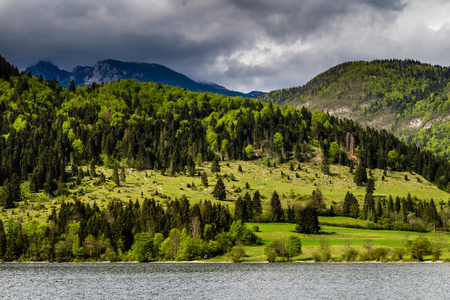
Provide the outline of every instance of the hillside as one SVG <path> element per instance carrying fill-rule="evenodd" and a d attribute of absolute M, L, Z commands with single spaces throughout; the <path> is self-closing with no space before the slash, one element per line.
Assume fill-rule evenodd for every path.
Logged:
<path fill-rule="evenodd" d="M 414 61 L 384 60 L 367 62 L 362 61 L 345 63 L 334 67 L 319 75 L 303 86 L 284 90 L 274 91 L 260 97 L 259 100 L 298 107 L 305 106 L 312 110 L 316 109 L 327 112 L 337 117 L 355 120 L 362 125 L 387 130 L 411 144 L 415 144 L 422 148 L 428 149 L 450 159 L 450 141 L 446 133 L 450 128 L 450 72 L 449 68 L 424 64 Z"/>
<path fill-rule="evenodd" d="M 264 93 L 258 92 L 243 93 L 229 90 L 222 86 L 212 83 L 212 84 L 197 82 L 180 73 L 174 71 L 160 64 L 150 63 L 124 62 L 110 59 L 97 62 L 93 67 L 87 66 L 78 66 L 71 72 L 59 69 L 58 67 L 49 62 L 40 61 L 36 65 L 28 67 L 25 71 L 30 73 L 38 78 L 41 74 L 44 79 L 49 80 L 56 79 L 62 87 L 68 88 L 73 80 L 76 86 L 81 86 L 90 85 L 93 83 L 106 83 L 123 79 L 131 79 L 142 82 L 151 82 L 183 88 L 196 92 L 208 92 L 232 96 L 238 96 L 255 98 Z"/>
<path fill-rule="evenodd" d="M 450 211 L 447 194 L 450 189 L 450 163 L 441 157 L 406 144 L 387 132 L 362 127 L 350 120 L 341 120 L 321 112 L 263 103 L 254 99 L 195 92 L 166 85 L 126 80 L 90 85 L 68 90 L 51 81 L 21 73 L 1 59 L 0 78 L 0 260 L 44 260 L 71 261 L 80 259 L 107 260 L 193 260 L 206 253 L 216 256 L 226 253 L 237 255 L 241 246 L 258 246 L 262 240 L 252 231 L 243 227 L 241 221 L 298 223 L 300 233 L 318 233 L 318 215 L 338 215 L 350 219 L 360 218 L 366 228 L 417 231 L 450 230 Z M 313 225 L 310 229 L 303 228 L 304 224 Z"/>

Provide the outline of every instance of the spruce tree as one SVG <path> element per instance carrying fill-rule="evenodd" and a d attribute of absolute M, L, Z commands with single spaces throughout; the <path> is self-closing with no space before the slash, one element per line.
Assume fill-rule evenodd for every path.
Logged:
<path fill-rule="evenodd" d="M 113 181 L 116 185 L 116 186 L 120 186 L 120 183 L 118 170 L 117 166 L 114 166 L 113 171 L 112 177 Z"/>
<path fill-rule="evenodd" d="M 1 206 L 7 209 L 9 208 L 13 208 L 15 206 L 14 202 L 20 202 L 22 199 L 20 184 L 20 182 L 18 176 L 14 173 L 11 178 L 11 180 L 6 179 L 4 183 L 3 192 L 0 196 L 0 206 Z"/>
<path fill-rule="evenodd" d="M 226 189 L 224 184 L 222 178 L 219 177 L 219 178 L 213 191 L 213 196 L 219 200 L 225 200 L 226 198 Z"/>
<path fill-rule="evenodd" d="M 362 218 L 368 220 L 373 220 L 375 212 L 375 202 L 371 193 L 366 193 L 362 211 Z"/>
<path fill-rule="evenodd" d="M 275 190 L 272 195 L 270 203 L 272 220 L 275 222 L 280 222 L 284 220 L 284 212 L 282 208 L 279 196 L 277 192 Z"/>
<path fill-rule="evenodd" d="M 245 208 L 246 214 L 245 212 L 246 220 L 252 220 L 254 215 L 253 206 L 252 200 L 250 194 L 247 192 L 246 192 L 243 198 L 243 200 L 245 204 Z"/>
<path fill-rule="evenodd" d="M 240 220 L 243 222 L 247 221 L 246 210 L 246 206 L 244 200 L 239 196 L 237 200 L 235 202 L 235 218 L 236 220 Z"/>
<path fill-rule="evenodd" d="M 220 168 L 219 160 L 217 156 L 215 156 L 212 163 L 211 170 L 214 173 L 219 173 L 221 169 Z"/>
<path fill-rule="evenodd" d="M 367 181 L 366 189 L 366 193 L 374 194 L 372 193 L 375 191 L 375 187 L 374 180 L 371 178 L 370 177 Z"/>
<path fill-rule="evenodd" d="M 262 213 L 262 204 L 261 202 L 259 190 L 256 190 L 253 195 L 252 201 L 254 214 L 257 215 L 263 214 Z"/>
<path fill-rule="evenodd" d="M 0 259 L 3 259 L 6 252 L 6 236 L 3 223 L 1 219 L 0 220 Z"/>
<path fill-rule="evenodd" d="M 92 177 L 96 177 L 97 176 L 96 171 L 95 162 L 93 158 L 90 163 L 90 172 Z"/>
<path fill-rule="evenodd" d="M 208 177 L 206 172 L 204 170 L 203 173 L 201 175 L 201 180 L 202 184 L 204 187 L 208 187 Z"/>
<path fill-rule="evenodd" d="M 367 181 L 367 175 L 366 170 L 362 163 L 363 162 L 360 162 L 355 172 L 354 181 L 358 186 L 363 186 Z"/>
<path fill-rule="evenodd" d="M 314 207 L 310 205 L 307 205 L 306 207 L 300 210 L 298 215 L 297 218 L 297 222 L 296 231 L 300 233 L 309 234 L 316 234 L 318 233 L 320 229 L 317 211 L 316 211 Z"/>
<path fill-rule="evenodd" d="M 123 165 L 121 168 L 120 179 L 120 180 L 123 184 L 126 180 L 126 175 L 125 170 Z"/>

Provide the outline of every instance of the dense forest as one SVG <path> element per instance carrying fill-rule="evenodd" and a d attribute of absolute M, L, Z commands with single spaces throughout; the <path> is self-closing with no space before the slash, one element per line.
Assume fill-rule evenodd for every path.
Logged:
<path fill-rule="evenodd" d="M 411 60 L 377 60 L 369 62 L 364 61 L 343 63 L 332 68 L 317 76 L 303 86 L 275 91 L 259 97 L 261 101 L 292 105 L 298 107 L 304 105 L 310 108 L 329 112 L 338 117 L 352 118 L 361 124 L 388 130 L 408 142 L 430 150 L 450 160 L 450 142 L 444 132 L 448 126 L 448 119 L 450 108 L 450 69 L 446 67 L 434 66 Z"/>
<path fill-rule="evenodd" d="M 51 198 L 67 193 L 68 179 L 84 177 L 81 166 L 91 166 L 91 175 L 95 175 L 95 165 L 114 169 L 115 175 L 119 164 L 139 170 L 156 170 L 168 176 L 179 174 L 199 175 L 195 165 L 203 161 L 255 160 L 265 158 L 275 158 L 278 163 L 308 161 L 320 152 L 324 173 L 328 173 L 327 164 L 338 164 L 352 168 L 391 170 L 415 172 L 444 190 L 450 190 L 450 163 L 444 158 L 401 141 L 387 131 L 361 127 L 352 120 L 340 119 L 323 112 L 264 103 L 252 99 L 194 92 L 169 86 L 125 80 L 76 88 L 73 83 L 69 89 L 62 88 L 55 80 L 47 81 L 19 71 L 0 58 L 0 163 L 1 206 L 8 210 L 21 200 L 20 184 L 28 181 L 31 192 L 43 192 Z M 251 220 L 252 216 L 261 212 L 250 196 L 236 200 L 236 209 L 230 212 L 228 206 L 212 204 L 206 201 L 193 205 L 185 198 L 175 199 L 164 207 L 147 198 L 143 203 L 111 201 L 105 211 L 76 200 L 61 204 L 59 211 L 53 210 L 46 224 L 29 223 L 25 225 L 12 219 L 0 223 L 0 258 L 11 260 L 23 257 L 28 259 L 65 260 L 74 259 L 78 256 L 122 258 L 120 253 L 131 250 L 136 260 L 165 259 L 192 259 L 206 254 L 215 255 L 228 251 L 239 252 L 240 243 L 249 244 L 260 243 L 253 232 L 242 225 L 241 221 Z M 437 215 L 432 215 L 433 205 L 407 199 L 371 200 L 371 191 L 361 211 L 363 218 L 380 223 L 399 216 L 405 221 L 409 213 L 414 211 L 427 222 L 439 222 Z M 271 201 L 273 221 L 295 221 L 301 228 L 305 218 L 317 223 L 317 214 L 331 213 L 320 205 L 311 211 L 290 207 L 285 215 L 274 192 Z M 352 203 L 350 195 L 343 214 L 352 217 Z M 314 233 L 318 231 L 318 224 L 313 224 L 311 228 L 297 229 L 301 232 Z M 365 185 L 370 180 L 363 176 L 360 183 Z M 84 255 L 76 250 L 82 247 Z M 396 214 L 389 216 L 389 210 Z"/>

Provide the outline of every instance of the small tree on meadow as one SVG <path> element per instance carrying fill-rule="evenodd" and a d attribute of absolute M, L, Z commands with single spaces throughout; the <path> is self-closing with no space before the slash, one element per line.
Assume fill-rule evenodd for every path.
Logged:
<path fill-rule="evenodd" d="M 317 211 L 316 210 L 312 205 L 308 205 L 304 208 L 299 210 L 297 218 L 297 222 L 296 231 L 300 233 L 311 234 L 316 234 L 318 233 L 320 229 Z"/>
<path fill-rule="evenodd" d="M 214 173 L 219 173 L 221 169 L 220 168 L 219 160 L 217 156 L 215 156 L 212 163 L 211 170 Z"/>
<path fill-rule="evenodd" d="M 208 187 L 208 177 L 206 172 L 204 170 L 201 176 L 201 181 L 203 186 Z"/>
<path fill-rule="evenodd" d="M 219 200 L 225 200 L 226 198 L 226 188 L 222 178 L 219 177 L 219 178 L 213 191 L 213 196 Z"/>
<path fill-rule="evenodd" d="M 118 170 L 117 166 L 116 165 L 113 169 L 113 173 L 112 176 L 113 182 L 117 185 L 115 186 L 120 186 L 120 182 Z"/>
<path fill-rule="evenodd" d="M 354 181 L 358 186 L 363 186 L 367 181 L 367 175 L 366 170 L 362 163 L 363 162 L 360 162 L 355 172 Z"/>

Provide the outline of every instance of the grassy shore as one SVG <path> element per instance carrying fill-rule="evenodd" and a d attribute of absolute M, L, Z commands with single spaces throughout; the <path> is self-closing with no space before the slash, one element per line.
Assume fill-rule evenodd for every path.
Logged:
<path fill-rule="evenodd" d="M 290 235 L 297 235 L 302 241 L 302 254 L 293 258 L 293 261 L 309 261 L 313 260 L 313 252 L 318 251 L 320 239 L 328 239 L 331 249 L 331 261 L 342 261 L 341 255 L 346 250 L 349 245 L 357 250 L 362 254 L 366 251 L 364 245 L 369 241 L 373 248 L 382 247 L 388 249 L 388 260 L 393 262 L 392 257 L 395 249 L 405 248 L 408 240 L 412 241 L 421 235 L 427 237 L 432 243 L 437 240 L 442 242 L 443 246 L 443 254 L 440 259 L 450 259 L 450 235 L 445 233 L 421 233 L 389 230 L 375 230 L 359 229 L 330 226 L 321 226 L 321 232 L 317 235 L 310 235 L 300 234 L 295 232 L 295 224 L 285 223 L 246 223 L 247 227 L 259 226 L 259 230 L 256 234 L 262 238 L 263 245 L 259 246 L 255 246 L 245 247 L 246 255 L 242 260 L 244 262 L 255 262 L 268 260 L 263 250 L 272 240 L 277 239 L 281 240 L 286 239 Z M 224 255 L 219 257 L 211 259 L 210 261 L 226 261 L 230 259 Z M 402 261 L 411 261 L 411 254 L 406 250 L 405 255 Z M 429 255 L 424 257 L 424 260 L 432 261 L 432 257 Z"/>

